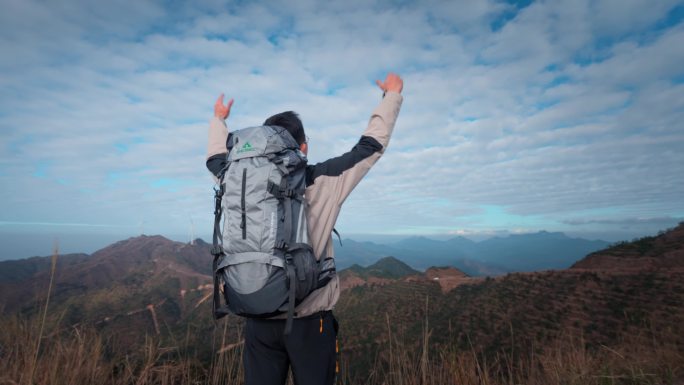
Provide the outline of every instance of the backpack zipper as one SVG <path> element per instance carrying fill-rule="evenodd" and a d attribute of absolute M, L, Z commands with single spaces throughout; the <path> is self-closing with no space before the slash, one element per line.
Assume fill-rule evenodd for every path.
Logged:
<path fill-rule="evenodd" d="M 242 239 L 246 239 L 247 234 L 246 229 L 246 196 L 245 198 L 246 192 L 246 183 L 247 169 L 243 168 L 242 182 L 241 199 L 241 212 L 242 216 L 241 219 L 241 224 L 240 226 L 242 230 Z"/>

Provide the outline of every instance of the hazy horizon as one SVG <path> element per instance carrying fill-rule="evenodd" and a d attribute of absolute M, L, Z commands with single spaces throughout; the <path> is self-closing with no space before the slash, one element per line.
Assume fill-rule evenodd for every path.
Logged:
<path fill-rule="evenodd" d="M 101 231 L 96 231 L 79 233 L 75 232 L 49 232 L 44 229 L 39 232 L 30 233 L 26 232 L 14 232 L 0 229 L 0 243 L 3 247 L 0 257 L 0 261 L 25 259 L 32 257 L 42 257 L 51 255 L 56 240 L 61 254 L 83 253 L 89 254 L 122 240 L 143 235 L 161 235 L 169 239 L 180 242 L 190 242 L 190 231 L 186 234 L 166 234 L 145 230 L 143 234 L 132 231 L 128 233 L 109 233 Z M 358 242 L 371 242 L 389 245 L 411 237 L 424 237 L 436 240 L 446 240 L 459 236 L 478 242 L 495 237 L 504 237 L 517 234 L 531 234 L 543 231 L 559 232 L 541 229 L 536 231 L 520 232 L 497 231 L 476 233 L 460 234 L 372 234 L 347 233 L 341 230 L 342 239 L 351 239 Z M 638 233 L 634 232 L 593 234 L 563 232 L 567 237 L 610 242 L 627 241 L 640 237 L 656 235 L 658 232 Z M 211 233 L 196 232 L 194 239 L 200 238 L 206 242 L 211 242 Z M 336 236 L 333 241 L 338 242 Z M 678 224 L 674 223 L 670 228 Z M 668 229 L 664 228 L 659 231 Z"/>

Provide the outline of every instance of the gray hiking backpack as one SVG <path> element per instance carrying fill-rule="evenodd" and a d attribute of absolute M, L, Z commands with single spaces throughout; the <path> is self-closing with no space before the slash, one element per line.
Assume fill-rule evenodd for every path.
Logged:
<path fill-rule="evenodd" d="M 214 257 L 214 316 L 217 320 L 230 312 L 244 317 L 267 318 L 287 313 L 286 334 L 290 332 L 295 306 L 313 291 L 326 285 L 335 273 L 334 267 L 322 269 L 308 242 L 305 193 L 306 186 L 305 173 L 307 160 L 296 141 L 284 128 L 276 126 L 249 127 L 229 134 L 227 142 L 227 163 L 219 179 L 220 188 L 215 190 L 215 217 L 212 253 Z M 219 288 L 222 282 L 226 305 L 221 306 Z M 223 216 L 223 228 L 221 232 L 221 216 Z"/>

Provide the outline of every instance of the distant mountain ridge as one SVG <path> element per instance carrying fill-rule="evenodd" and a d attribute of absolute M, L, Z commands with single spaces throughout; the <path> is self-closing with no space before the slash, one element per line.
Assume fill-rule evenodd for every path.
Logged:
<path fill-rule="evenodd" d="M 356 242 L 350 239 L 345 239 L 342 246 L 335 245 L 336 260 L 338 265 L 343 268 L 356 264 L 367 265 L 382 257 L 393 256 L 416 268 L 425 269 L 431 266 L 453 266 L 472 276 L 493 275 L 500 275 L 510 272 L 526 272 L 555 269 L 565 269 L 588 254 L 609 246 L 608 242 L 598 240 L 592 241 L 579 238 L 571 238 L 562 233 L 541 231 L 537 233 L 512 235 L 505 237 L 497 237 L 478 242 L 462 237 L 457 237 L 444 241 L 435 240 L 424 237 L 410 237 L 393 244 L 379 244 L 371 242 Z"/>
<path fill-rule="evenodd" d="M 0 283 L 5 283 L 18 282 L 29 278 L 41 272 L 49 271 L 51 267 L 51 257 L 38 257 L 34 257 L 18 260 L 0 261 Z M 62 270 L 85 261 L 90 257 L 88 254 L 82 254 L 72 254 L 60 255 L 57 261 L 58 269 Z"/>
<path fill-rule="evenodd" d="M 610 244 L 604 241 L 593 241 L 568 237 L 562 233 L 552 233 L 544 231 L 532 234 L 524 234 L 493 238 L 476 242 L 461 236 L 442 241 L 420 236 L 410 237 L 391 244 L 383 244 L 371 242 L 360 242 L 349 239 L 345 239 L 342 245 L 335 243 L 336 263 L 340 270 L 355 265 L 369 265 L 384 257 L 393 256 L 414 268 L 423 270 L 433 266 L 452 266 L 471 276 L 495 276 L 518 271 L 523 272 L 567 268 L 588 254 L 606 247 Z M 27 278 L 36 273 L 50 269 L 49 257 L 36 257 L 28 259 L 4 261 L 0 262 L 0 285 L 4 282 L 17 282 Z M 79 263 L 91 257 L 85 254 L 61 255 L 58 263 L 62 264 Z M 206 265 L 194 264 L 195 269 L 206 269 Z M 198 239 L 194 243 L 208 245 L 203 240 Z M 116 246 L 117 242 L 104 249 Z M 103 249 L 95 252 L 93 256 L 102 251 Z"/>

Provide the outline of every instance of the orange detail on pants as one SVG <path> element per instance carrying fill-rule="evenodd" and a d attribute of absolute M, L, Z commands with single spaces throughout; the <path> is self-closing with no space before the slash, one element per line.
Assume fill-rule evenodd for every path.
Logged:
<path fill-rule="evenodd" d="M 339 355 L 336 359 L 336 368 L 335 373 L 339 373 Z M 336 353 L 339 354 L 339 346 L 337 338 L 336 341 Z"/>

